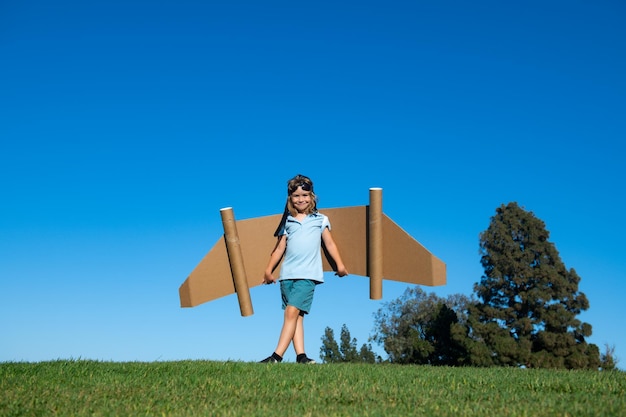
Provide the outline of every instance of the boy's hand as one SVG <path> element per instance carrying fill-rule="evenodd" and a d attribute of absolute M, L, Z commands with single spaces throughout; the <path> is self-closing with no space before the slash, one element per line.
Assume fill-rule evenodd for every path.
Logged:
<path fill-rule="evenodd" d="M 337 266 L 337 270 L 335 274 L 336 275 L 340 277 L 343 277 L 348 275 L 348 272 L 344 265 L 343 264 Z"/>
<path fill-rule="evenodd" d="M 264 275 L 263 282 L 263 284 L 275 284 L 276 282 L 276 281 L 271 272 L 266 271 Z"/>

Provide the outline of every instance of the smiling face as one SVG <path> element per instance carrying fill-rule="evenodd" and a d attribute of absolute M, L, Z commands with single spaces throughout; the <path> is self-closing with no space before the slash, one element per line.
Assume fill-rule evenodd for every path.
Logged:
<path fill-rule="evenodd" d="M 311 190 L 307 191 L 300 186 L 298 188 L 290 194 L 289 198 L 292 206 L 298 213 L 305 213 L 307 214 L 311 212 L 312 200 Z"/>
<path fill-rule="evenodd" d="M 287 208 L 291 215 L 295 216 L 300 213 L 309 214 L 313 213 L 317 211 L 317 198 L 313 189 L 313 183 L 310 178 L 302 175 L 298 175 L 288 181 L 287 188 L 288 197 L 287 200 Z"/>

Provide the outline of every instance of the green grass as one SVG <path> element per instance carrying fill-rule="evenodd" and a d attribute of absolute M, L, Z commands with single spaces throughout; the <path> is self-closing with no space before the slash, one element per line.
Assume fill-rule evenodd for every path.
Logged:
<path fill-rule="evenodd" d="M 350 364 L 335 365 L 263 364 L 235 362 L 184 361 L 178 362 L 102 362 L 75 360 L 29 363 L 0 363 L 0 416 L 143 416 L 420 416 L 626 416 L 626 374 L 620 371 L 604 372 L 508 369 L 446 368 L 440 367 Z"/>

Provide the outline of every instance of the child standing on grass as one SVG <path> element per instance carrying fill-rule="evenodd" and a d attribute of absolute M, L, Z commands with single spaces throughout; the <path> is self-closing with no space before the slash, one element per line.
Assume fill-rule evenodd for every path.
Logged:
<path fill-rule="evenodd" d="M 288 181 L 288 193 L 286 211 L 276 233 L 278 240 L 272 253 L 264 275 L 264 284 L 276 283 L 272 273 L 284 255 L 279 279 L 284 313 L 284 321 L 276 349 L 272 355 L 261 361 L 263 363 L 274 363 L 281 362 L 284 354 L 292 342 L 296 353 L 298 363 L 311 364 L 316 362 L 306 356 L 304 344 L 304 330 L 303 323 L 304 315 L 309 313 L 312 304 L 315 286 L 324 282 L 321 252 L 321 243 L 323 242 L 328 253 L 336 264 L 336 275 L 342 277 L 348 275 L 330 231 L 331 227 L 327 216 L 317 212 L 317 199 L 314 193 L 312 181 L 307 176 L 298 175 Z"/>

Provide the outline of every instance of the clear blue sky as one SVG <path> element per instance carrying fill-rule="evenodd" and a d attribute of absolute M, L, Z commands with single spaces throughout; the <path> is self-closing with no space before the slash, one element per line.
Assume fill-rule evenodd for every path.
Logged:
<path fill-rule="evenodd" d="M 314 179 L 320 208 L 366 205 L 369 187 L 383 187 L 384 212 L 447 264 L 448 285 L 424 290 L 443 296 L 455 293 L 469 294 L 483 273 L 478 252 L 479 236 L 500 204 L 515 201 L 544 221 L 566 266 L 576 270 L 591 307 L 579 317 L 593 326 L 592 343 L 614 345 L 622 367 L 626 365 L 626 320 L 623 309 L 626 290 L 624 152 L 622 146 L 626 138 L 626 6 L 620 1 L 534 1 L 518 3 L 495 1 L 321 1 L 304 3 L 289 1 L 4 1 L 0 6 L 0 304 L 0 361 L 78 358 L 123 361 L 202 359 L 255 361 L 273 351 L 282 321 L 278 286 L 252 288 L 255 315 L 241 318 L 235 295 L 189 309 L 179 308 L 178 287 L 223 233 L 218 209 L 231 205 L 238 220 L 282 212 L 286 181 L 299 172 Z M 318 359 L 324 327 L 329 326 L 338 334 L 344 322 L 361 346 L 373 332 L 373 313 L 404 292 L 408 285 L 385 281 L 382 302 L 369 300 L 367 278 L 355 276 L 340 279 L 330 275 L 317 292 L 313 311 L 306 321 L 307 353 Z"/>

